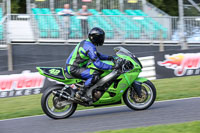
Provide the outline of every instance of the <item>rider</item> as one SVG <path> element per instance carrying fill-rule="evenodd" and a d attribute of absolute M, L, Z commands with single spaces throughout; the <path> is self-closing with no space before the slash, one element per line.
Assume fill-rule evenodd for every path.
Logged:
<path fill-rule="evenodd" d="M 79 98 L 83 99 L 85 101 L 90 101 L 90 98 L 89 98 L 83 94 L 85 94 L 87 89 L 88 89 L 95 83 L 100 79 L 100 75 L 99 71 L 93 69 L 87 68 L 87 63 L 88 63 L 90 59 L 98 69 L 107 70 L 115 68 L 115 66 L 109 65 L 102 62 L 99 60 L 111 60 L 115 59 L 111 56 L 104 55 L 98 52 L 97 53 L 96 46 L 102 46 L 104 42 L 105 36 L 105 32 L 100 28 L 96 27 L 92 29 L 91 29 L 88 35 L 88 39 L 86 40 L 84 40 L 78 44 L 68 58 L 66 62 L 66 69 L 67 73 L 77 78 L 85 79 L 86 81 L 83 88 L 82 88 L 76 93 L 76 97 Z"/>

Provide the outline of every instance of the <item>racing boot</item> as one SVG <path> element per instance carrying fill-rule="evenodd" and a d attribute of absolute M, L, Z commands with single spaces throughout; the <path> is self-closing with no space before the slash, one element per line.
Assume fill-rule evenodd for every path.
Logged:
<path fill-rule="evenodd" d="M 91 101 L 91 97 L 90 99 L 87 95 L 85 95 L 88 88 L 89 90 L 89 87 L 83 87 L 81 88 L 80 89 L 78 92 L 76 92 L 75 96 L 79 99 L 83 100 L 83 101 L 87 102 Z"/>

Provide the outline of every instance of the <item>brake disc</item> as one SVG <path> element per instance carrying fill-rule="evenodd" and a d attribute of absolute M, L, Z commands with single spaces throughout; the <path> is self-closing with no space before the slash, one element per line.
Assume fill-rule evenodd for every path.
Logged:
<path fill-rule="evenodd" d="M 65 108 L 66 105 L 63 105 L 64 100 L 59 100 L 61 99 L 55 96 L 53 98 L 53 104 L 55 108 L 60 110 Z"/>
<path fill-rule="evenodd" d="M 141 89 L 141 98 L 139 97 L 138 96 L 136 92 L 135 91 L 130 94 L 132 96 L 130 96 L 132 100 L 136 103 L 142 103 L 147 100 L 148 96 L 148 93 L 145 87 L 142 86 Z"/>

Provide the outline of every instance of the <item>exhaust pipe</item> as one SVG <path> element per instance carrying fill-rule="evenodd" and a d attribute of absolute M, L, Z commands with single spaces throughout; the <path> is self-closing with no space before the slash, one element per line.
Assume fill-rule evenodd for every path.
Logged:
<path fill-rule="evenodd" d="M 52 91 L 53 94 L 58 97 L 62 98 L 66 100 L 71 100 L 71 98 L 58 91 Z"/>
<path fill-rule="evenodd" d="M 86 103 L 85 103 L 73 98 L 62 93 L 58 91 L 52 91 L 52 93 L 56 96 L 60 98 L 62 98 L 69 101 L 80 104 L 80 105 L 87 106 L 90 104 Z"/>

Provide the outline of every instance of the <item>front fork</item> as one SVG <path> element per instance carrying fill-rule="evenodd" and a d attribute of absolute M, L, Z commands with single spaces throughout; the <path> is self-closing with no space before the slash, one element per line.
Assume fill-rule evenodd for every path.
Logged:
<path fill-rule="evenodd" d="M 132 83 L 131 87 L 131 91 L 135 91 L 139 98 L 140 98 L 142 97 L 141 93 L 142 91 L 141 87 L 142 89 L 142 83 L 148 81 L 148 79 L 139 77 Z"/>
<path fill-rule="evenodd" d="M 142 82 L 136 81 L 134 81 L 131 88 L 134 89 L 134 90 L 138 96 L 140 99 L 141 97 L 141 90 Z M 132 89 L 131 91 L 133 91 Z"/>

